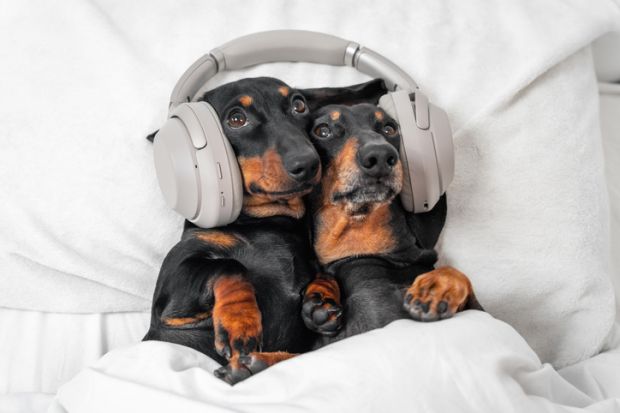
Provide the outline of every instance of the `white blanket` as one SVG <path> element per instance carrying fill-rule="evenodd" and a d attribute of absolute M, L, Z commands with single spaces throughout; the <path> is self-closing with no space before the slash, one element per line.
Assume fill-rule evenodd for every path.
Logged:
<path fill-rule="evenodd" d="M 618 412 L 620 408 L 620 351 L 606 354 L 603 362 L 608 369 L 598 369 L 597 385 L 581 391 L 547 365 L 541 363 L 535 353 L 510 326 L 483 313 L 470 311 L 442 323 L 418 323 L 408 320 L 397 321 L 382 329 L 349 339 L 279 364 L 233 387 L 214 377 L 211 372 L 218 365 L 205 356 L 189 348 L 167 343 L 149 342 L 111 352 L 60 389 L 50 413 L 139 412 L 270 412 L 427 412 L 529 412 Z"/>

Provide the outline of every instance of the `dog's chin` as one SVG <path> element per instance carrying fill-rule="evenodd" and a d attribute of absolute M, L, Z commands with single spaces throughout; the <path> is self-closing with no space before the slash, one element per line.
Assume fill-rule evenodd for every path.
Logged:
<path fill-rule="evenodd" d="M 248 190 L 249 195 L 268 199 L 274 202 L 280 202 L 285 203 L 290 200 L 306 195 L 312 191 L 313 187 L 310 183 L 306 183 L 293 188 L 277 191 L 269 191 L 254 183 L 250 183 Z"/>
<path fill-rule="evenodd" d="M 340 204 L 344 205 L 345 210 L 353 219 L 362 219 L 380 206 L 390 203 L 398 194 L 398 188 L 394 188 L 393 186 L 379 183 L 373 184 L 363 184 L 352 188 L 344 192 L 335 193 L 332 198 L 333 204 Z"/>

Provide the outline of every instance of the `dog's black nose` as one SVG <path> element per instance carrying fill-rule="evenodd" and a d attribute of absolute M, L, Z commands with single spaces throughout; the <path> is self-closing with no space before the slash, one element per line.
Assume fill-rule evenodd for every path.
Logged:
<path fill-rule="evenodd" d="M 305 182 L 314 178 L 318 172 L 319 164 L 319 159 L 317 154 L 312 151 L 305 151 L 305 152 L 296 154 L 296 155 L 288 159 L 285 166 L 289 175 L 297 182 Z"/>
<path fill-rule="evenodd" d="M 358 152 L 358 163 L 362 171 L 367 175 L 378 178 L 385 176 L 391 173 L 398 160 L 398 153 L 392 145 L 385 143 L 380 144 L 368 143 L 360 148 Z"/>

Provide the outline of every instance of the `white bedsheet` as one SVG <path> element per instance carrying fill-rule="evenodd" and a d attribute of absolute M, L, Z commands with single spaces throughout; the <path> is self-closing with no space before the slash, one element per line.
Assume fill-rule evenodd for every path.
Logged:
<path fill-rule="evenodd" d="M 512 327 L 484 313 L 469 311 L 441 323 L 419 323 L 408 320 L 397 321 L 384 328 L 351 338 L 279 364 L 233 387 L 214 377 L 211 370 L 219 366 L 206 356 L 186 347 L 160 342 L 147 342 L 112 351 L 61 388 L 49 412 L 170 412 L 299 412 L 327 411 L 342 412 L 402 412 L 408 406 L 410 411 L 477 412 L 620 412 L 620 347 L 563 371 L 565 378 L 548 364 L 542 364 L 536 355 Z"/>
<path fill-rule="evenodd" d="M 139 343 L 150 318 L 147 313 L 77 314 L 60 314 L 4 309 L 0 309 L 1 338 L 0 343 L 0 413 L 37 413 L 46 411 L 59 387 L 89 365 L 109 365 L 110 360 L 131 359 L 129 365 L 135 364 L 150 354 L 157 355 L 151 362 L 162 378 L 173 373 L 169 369 L 171 363 L 199 363 L 207 368 L 200 377 L 209 376 L 214 365 L 208 359 L 188 348 L 162 343 Z M 478 316 L 491 330 L 498 324 L 508 343 L 503 344 L 505 352 L 511 359 L 518 358 L 521 352 L 529 355 L 530 369 L 526 379 L 518 381 L 518 385 L 528 389 L 529 398 L 551 385 L 557 387 L 560 383 L 562 398 L 573 397 L 585 401 L 582 406 L 613 404 L 620 395 L 620 336 L 611 337 L 609 351 L 555 373 L 549 365 L 540 365 L 521 344 L 522 339 L 502 323 L 485 316 Z M 383 344 L 400 334 L 417 337 L 417 330 L 411 330 L 411 323 L 403 321 L 369 334 L 372 338 L 355 339 L 337 345 L 335 350 L 321 351 L 328 361 L 340 358 L 341 350 L 344 355 L 352 349 L 358 348 L 356 357 L 365 357 L 364 353 L 375 357 L 382 345 L 391 353 L 401 348 L 396 341 L 387 346 Z M 407 361 L 403 358 L 392 368 L 385 366 L 374 377 L 388 374 L 391 380 L 398 380 L 402 366 L 412 366 L 418 359 Z M 459 316 L 457 320 L 465 321 L 463 328 L 452 337 L 467 334 L 467 342 L 476 329 L 470 332 L 462 331 L 468 328 L 468 317 Z M 356 372 L 341 373 L 351 375 L 337 384 L 344 394 L 346 383 L 352 379 L 358 380 Z M 427 376 L 434 381 L 435 369 L 428 375 L 420 365 L 406 369 Z M 95 372 L 88 368 L 76 378 L 83 386 L 85 377 Z M 445 352 L 444 346 L 422 350 L 436 355 Z M 468 382 L 476 377 L 463 374 L 458 380 Z M 441 365 L 450 362 L 455 356 L 453 347 L 452 351 Z M 75 392 L 70 396 L 63 396 L 67 402 L 77 397 Z M 209 377 L 203 384 L 208 389 L 213 383 Z M 96 361 L 108 351 L 112 351 L 100 363 Z M 113 374 L 113 370 L 105 366 L 105 375 Z M 416 325 L 427 332 L 429 325 Z M 142 354 L 144 347 L 157 347 Z M 560 403 L 555 394 L 549 401 Z M 490 363 L 480 369 L 498 367 Z M 128 379 L 127 373 L 122 373 L 123 382 Z M 304 365 L 314 365 L 313 361 L 304 361 Z M 531 380 L 534 376 L 544 377 L 540 380 Z M 75 388 L 75 380 L 67 388 Z M 479 356 L 486 356 L 481 347 Z M 8 335 L 14 336 L 12 340 L 5 340 Z M 311 355 L 305 355 L 299 360 L 305 360 Z M 142 396 L 139 391 L 136 395 L 139 401 Z M 148 369 L 142 372 L 145 376 L 150 373 Z M 422 347 L 416 342 L 414 350 Z M 410 347 L 407 340 L 402 347 Z M 139 384 L 145 377 L 138 377 Z M 92 386 L 100 387 L 99 381 Z M 316 381 L 312 374 L 308 378 Z M 438 335 L 437 340 L 445 341 Z M 360 365 L 357 361 L 350 365 Z"/>
<path fill-rule="evenodd" d="M 150 317 L 149 313 L 140 312 L 85 314 L 51 313 L 0 308 L 0 379 L 0 413 L 34 413 L 45 412 L 59 387 L 72 378 L 81 370 L 96 361 L 108 351 L 139 343 L 147 330 Z"/>
<path fill-rule="evenodd" d="M 9 393 L 34 393 L 55 394 L 61 385 L 76 375 L 79 371 L 97 360 L 104 354 L 113 349 L 138 343 L 147 331 L 151 314 L 140 312 L 96 314 L 74 314 L 50 313 L 0 308 L 0 394 Z M 0 408 L 0 413 L 4 413 L 4 409 Z"/>

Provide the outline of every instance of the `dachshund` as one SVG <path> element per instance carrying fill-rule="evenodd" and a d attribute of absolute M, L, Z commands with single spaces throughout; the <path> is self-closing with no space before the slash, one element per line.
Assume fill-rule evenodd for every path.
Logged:
<path fill-rule="evenodd" d="M 306 288 L 301 315 L 309 329 L 323 333 L 319 346 L 386 325 L 396 319 L 409 318 L 420 321 L 433 321 L 448 318 L 465 309 L 482 309 L 467 276 L 452 267 L 434 268 L 437 258 L 434 248 L 445 221 L 447 209 L 445 194 L 431 212 L 416 214 L 405 211 L 397 198 L 403 184 L 403 166 L 399 157 L 400 132 L 397 122 L 375 104 L 363 103 L 351 106 L 327 105 L 314 112 L 310 135 L 320 157 L 323 169 L 323 179 L 310 196 L 309 209 L 313 222 L 313 245 L 319 261 L 328 276 L 320 276 Z"/>

